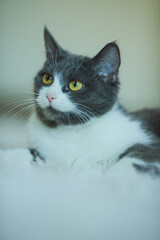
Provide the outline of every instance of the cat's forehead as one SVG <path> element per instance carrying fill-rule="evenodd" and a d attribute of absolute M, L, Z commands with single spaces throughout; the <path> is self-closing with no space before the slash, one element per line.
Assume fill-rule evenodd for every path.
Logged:
<path fill-rule="evenodd" d="M 69 54 L 71 55 L 65 56 L 62 58 L 58 58 L 54 61 L 50 60 L 47 60 L 44 66 L 45 69 L 48 69 L 54 73 L 54 72 L 59 73 L 62 75 L 66 75 L 64 76 L 70 75 L 70 76 L 78 74 L 80 71 L 81 73 L 87 71 L 90 67 L 89 60 L 91 60 L 87 57 L 86 57 L 75 55 Z"/>

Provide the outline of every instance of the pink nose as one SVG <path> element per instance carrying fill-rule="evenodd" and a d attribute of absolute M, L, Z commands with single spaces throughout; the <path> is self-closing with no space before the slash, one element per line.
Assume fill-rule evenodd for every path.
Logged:
<path fill-rule="evenodd" d="M 50 104 L 54 98 L 55 99 L 52 95 L 47 94 L 46 96 L 49 102 Z"/>

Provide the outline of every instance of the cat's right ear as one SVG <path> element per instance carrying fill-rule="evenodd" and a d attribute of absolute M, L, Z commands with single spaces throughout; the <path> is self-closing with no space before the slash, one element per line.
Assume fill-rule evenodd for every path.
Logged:
<path fill-rule="evenodd" d="M 113 82 L 116 81 L 120 64 L 120 52 L 118 47 L 116 43 L 114 42 L 112 42 L 108 44 L 92 59 L 93 65 L 98 75 L 102 77 L 105 81 L 109 80 L 109 79 L 113 81 Z"/>
<path fill-rule="evenodd" d="M 46 57 L 49 59 L 53 59 L 58 57 L 59 56 L 64 54 L 64 51 L 59 45 L 53 37 L 45 25 L 44 32 L 44 36 L 46 51 Z"/>

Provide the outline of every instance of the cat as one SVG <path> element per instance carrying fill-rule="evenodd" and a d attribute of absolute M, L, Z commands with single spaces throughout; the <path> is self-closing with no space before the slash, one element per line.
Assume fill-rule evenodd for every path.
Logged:
<path fill-rule="evenodd" d="M 155 176 L 160 174 L 160 170 L 159 166 L 160 160 L 160 110 L 146 110 L 133 113 L 128 113 L 118 101 L 119 84 L 118 74 L 121 61 L 119 46 L 114 42 L 108 43 L 95 57 L 91 58 L 72 54 L 61 47 L 56 41 L 45 26 L 44 32 L 44 36 L 46 52 L 46 60 L 43 67 L 36 76 L 34 82 L 34 88 L 36 108 L 29 121 L 29 129 L 30 151 L 33 156 L 33 162 L 38 157 L 46 162 L 51 162 L 56 168 L 64 168 L 64 167 L 77 169 L 96 168 L 106 169 L 110 166 L 126 158 L 135 160 L 130 163 L 138 172 L 148 172 Z"/>

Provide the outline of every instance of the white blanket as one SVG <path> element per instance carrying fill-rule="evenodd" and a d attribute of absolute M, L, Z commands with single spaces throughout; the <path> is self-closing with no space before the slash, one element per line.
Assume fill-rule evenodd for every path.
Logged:
<path fill-rule="evenodd" d="M 104 173 L 97 171 L 90 171 L 75 173 L 68 171 L 59 172 L 51 165 L 40 162 L 35 165 L 32 162 L 32 157 L 27 149 L 17 149 L 13 150 L 0 150 L 0 234 L 0 239 L 5 240 L 104 240 L 160 240 L 160 183 L 159 179 L 153 179 L 149 176 L 137 174 L 134 169 L 128 168 L 127 164 L 118 163 L 109 169 Z M 126 163 L 131 160 L 126 158 Z"/>

